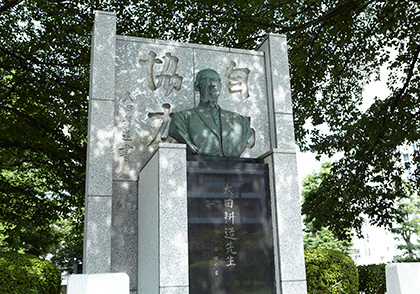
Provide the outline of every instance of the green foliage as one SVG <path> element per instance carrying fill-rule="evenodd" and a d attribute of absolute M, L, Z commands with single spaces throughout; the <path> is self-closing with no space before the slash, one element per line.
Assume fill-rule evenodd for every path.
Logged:
<path fill-rule="evenodd" d="M 412 256 L 407 255 L 407 256 L 401 258 L 396 261 L 398 262 L 402 262 L 400 263 L 409 262 L 420 262 L 420 258 L 416 256 L 412 255 Z"/>
<path fill-rule="evenodd" d="M 65 220 L 59 222 L 56 229 L 59 236 L 59 243 L 55 247 L 54 253 L 51 259 L 51 262 L 58 267 L 61 272 L 65 271 L 69 273 L 73 273 L 73 268 L 74 264 L 82 263 L 83 257 L 83 226 L 81 225 L 82 221 L 80 220 Z"/>
<path fill-rule="evenodd" d="M 413 239 L 420 235 L 420 200 L 417 196 L 413 195 L 408 197 L 408 199 L 402 200 L 397 203 L 397 211 L 398 213 L 396 219 L 397 224 L 392 227 L 391 230 L 394 234 L 399 235 L 395 238 L 404 242 L 404 244 L 398 245 L 398 249 L 404 250 L 405 256 L 403 257 L 410 259 L 420 258 L 420 245 L 417 240 L 413 242 Z"/>
<path fill-rule="evenodd" d="M 47 261 L 38 258 L 29 254 L 10 253 L 0 253 L 0 293 L 19 294 L 23 293 L 28 294 L 37 294 L 41 293 L 50 294 L 57 294 L 61 293 L 61 277 L 57 268 Z"/>
<path fill-rule="evenodd" d="M 339 236 L 344 236 L 350 227 L 360 229 L 363 222 L 362 213 L 379 225 L 390 224 L 395 214 L 394 201 L 404 194 L 397 146 L 419 140 L 420 73 L 419 69 L 420 9 L 418 1 L 407 0 L 347 1 L 336 0 L 260 1 L 241 0 L 223 1 L 172 0 L 68 1 L 5 1 L 0 8 L 0 140 L 0 223 L 4 226 L 5 242 L 14 249 L 24 248 L 30 238 L 32 250 L 45 253 L 49 249 L 28 232 L 34 230 L 55 240 L 50 227 L 57 221 L 82 212 L 84 192 L 90 40 L 95 10 L 115 11 L 117 15 L 117 34 L 250 49 L 261 43 L 267 33 L 286 34 L 288 45 L 296 141 L 301 149 L 331 156 L 337 152 L 343 153 L 343 159 L 331 166 L 331 174 L 324 178 L 303 208 L 309 220 L 317 219 L 315 228 L 327 227 Z M 361 107 L 363 86 L 371 80 L 379 78 L 381 66 L 387 66 L 391 73 L 388 79 L 389 96 L 377 97 L 371 107 Z M 418 190 L 420 169 L 412 177 L 414 187 Z M 413 163 L 418 165 L 419 157 L 416 153 Z"/>
<path fill-rule="evenodd" d="M 323 226 L 320 230 L 313 232 L 307 232 L 303 237 L 304 245 L 304 249 L 329 249 L 338 250 L 343 252 L 348 253 L 351 248 L 353 244 L 351 241 L 345 240 L 338 240 L 334 233 L 328 229 Z"/>
<path fill-rule="evenodd" d="M 84 189 L 87 116 L 88 72 L 89 55 L 80 53 L 82 48 L 88 48 L 89 40 L 89 33 L 80 27 L 87 24 L 78 17 L 70 16 L 68 10 L 60 9 L 59 5 L 45 1 L 10 1 L 0 7 L 0 65 L 0 155 L 0 222 L 5 243 L 1 250 L 17 250 L 22 249 L 36 255 L 43 255 L 51 251 L 58 242 L 58 237 L 54 225 L 57 220 L 67 218 L 74 213 L 79 214 L 84 204 Z"/>
<path fill-rule="evenodd" d="M 346 231 L 344 236 L 340 236 L 342 240 L 328 228 L 324 227 L 319 228 L 313 225 L 317 222 L 317 218 L 309 222 L 308 217 L 304 217 L 304 226 L 305 224 L 304 233 L 304 249 L 332 249 L 341 251 L 347 253 L 352 248 L 351 234 Z M 323 180 L 330 175 L 331 163 L 327 162 L 323 162 L 319 173 L 314 172 L 303 179 L 302 186 L 303 186 L 302 195 L 304 204 L 310 200 L 313 194 L 317 192 Z"/>
<path fill-rule="evenodd" d="M 305 250 L 305 258 L 308 293 L 315 294 L 337 293 L 358 294 L 358 275 L 356 266 L 349 256 L 339 251 L 327 249 L 313 249 L 311 250 Z"/>
<path fill-rule="evenodd" d="M 359 292 L 367 294 L 384 294 L 386 291 L 386 274 L 385 270 L 386 264 L 372 264 L 368 265 L 361 265 L 357 266 L 358 273 L 359 277 Z"/>

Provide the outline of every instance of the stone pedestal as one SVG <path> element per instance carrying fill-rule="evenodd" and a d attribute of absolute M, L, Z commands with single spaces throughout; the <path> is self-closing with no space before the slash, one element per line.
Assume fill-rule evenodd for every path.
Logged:
<path fill-rule="evenodd" d="M 105 274 L 86 274 L 70 275 L 67 284 L 67 294 L 129 294 L 129 276 L 125 273 L 109 273 Z"/>
<path fill-rule="evenodd" d="M 187 204 L 187 166 L 185 145 L 177 144 L 161 144 L 141 171 L 139 177 L 139 276 L 138 293 L 189 293 L 188 240 L 187 211 L 189 208 Z M 284 294 L 301 294 L 306 293 L 306 281 L 302 237 L 296 163 L 294 154 L 273 150 L 260 158 L 268 165 L 269 175 L 269 190 L 271 216 L 268 225 L 273 234 L 274 266 L 272 274 L 275 280 L 273 293 Z M 203 251 L 213 250 L 206 247 L 215 240 L 208 242 L 202 242 Z M 218 219 L 206 221 L 223 223 L 223 214 Z M 208 173 L 221 173 L 217 170 L 211 171 L 208 166 L 201 168 L 206 169 Z M 216 261 L 222 265 L 216 269 L 227 266 L 222 259 Z M 206 180 L 212 181 L 211 187 L 217 184 L 210 177 Z M 219 187 L 220 193 L 223 194 L 223 187 Z M 208 275 L 201 277 L 208 280 Z M 246 169 L 240 172 L 247 173 Z M 232 167 L 237 163 L 233 162 Z M 224 251 L 225 247 L 219 250 Z"/>
<path fill-rule="evenodd" d="M 386 265 L 386 285 L 388 294 L 405 294 L 420 293 L 420 263 L 395 263 Z"/>

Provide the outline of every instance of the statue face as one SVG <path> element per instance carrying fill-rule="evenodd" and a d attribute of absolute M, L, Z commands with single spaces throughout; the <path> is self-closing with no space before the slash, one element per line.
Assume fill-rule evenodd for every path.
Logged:
<path fill-rule="evenodd" d="M 200 98 L 206 100 L 206 101 L 217 102 L 217 100 L 220 94 L 221 88 L 221 80 L 219 75 L 215 72 L 211 70 L 207 70 L 203 72 L 199 81 L 197 81 L 196 88 L 199 88 L 198 89 L 200 93 Z"/>

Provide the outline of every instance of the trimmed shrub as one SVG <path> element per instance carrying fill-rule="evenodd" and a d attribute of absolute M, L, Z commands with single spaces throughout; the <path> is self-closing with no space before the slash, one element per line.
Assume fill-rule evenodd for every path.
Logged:
<path fill-rule="evenodd" d="M 29 254 L 21 254 L 13 252 L 8 252 L 6 253 L 0 253 L 0 293 L 17 294 L 37 294 L 41 293 L 46 294 L 61 294 L 61 277 L 59 271 L 53 264 Z"/>
<path fill-rule="evenodd" d="M 361 265 L 357 267 L 359 276 L 359 291 L 366 294 L 384 294 L 386 291 L 386 275 L 385 270 L 386 264 L 371 264 L 369 265 Z"/>
<path fill-rule="evenodd" d="M 351 258 L 347 255 L 339 251 L 328 249 L 312 249 L 310 250 L 305 250 L 305 258 L 308 293 L 311 294 L 320 293 L 318 294 L 335 293 L 358 294 L 358 275 L 356 266 Z"/>
<path fill-rule="evenodd" d="M 396 262 L 400 263 L 411 262 L 420 262 L 420 257 L 414 256 L 406 256 L 404 257 L 403 257 L 397 260 Z"/>

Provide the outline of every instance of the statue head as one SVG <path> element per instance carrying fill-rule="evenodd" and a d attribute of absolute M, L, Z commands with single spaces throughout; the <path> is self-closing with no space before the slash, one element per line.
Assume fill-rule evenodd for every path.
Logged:
<path fill-rule="evenodd" d="M 194 89 L 200 93 L 200 102 L 208 102 L 217 104 L 217 101 L 220 94 L 221 88 L 221 79 L 218 73 L 211 69 L 204 69 L 199 71 L 196 78 L 194 85 Z"/>

